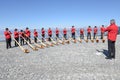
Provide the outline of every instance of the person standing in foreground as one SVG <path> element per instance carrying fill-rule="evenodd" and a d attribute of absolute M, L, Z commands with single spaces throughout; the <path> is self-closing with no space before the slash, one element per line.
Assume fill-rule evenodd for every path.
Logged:
<path fill-rule="evenodd" d="M 56 31 L 56 37 L 59 38 L 59 29 L 57 27 L 55 33 Z"/>
<path fill-rule="evenodd" d="M 12 34 L 7 27 L 4 32 L 4 33 L 6 40 L 6 49 L 11 48 L 11 34 Z"/>
<path fill-rule="evenodd" d="M 44 42 L 45 35 L 45 31 L 43 27 L 41 30 L 42 42 Z"/>
<path fill-rule="evenodd" d="M 101 33 L 101 39 L 103 39 L 103 37 L 105 30 L 104 25 L 102 25 L 101 29 L 100 27 Z"/>
<path fill-rule="evenodd" d="M 19 34 L 20 36 L 20 44 L 23 45 L 24 45 L 24 41 L 23 37 L 25 37 L 23 30 L 20 30 Z"/>
<path fill-rule="evenodd" d="M 15 42 L 15 47 L 19 46 L 18 45 L 16 42 L 17 41 L 19 44 L 19 33 L 17 29 L 15 29 L 14 32 L 14 38 L 16 41 Z"/>
<path fill-rule="evenodd" d="M 63 36 L 65 39 L 66 41 L 67 39 L 67 29 L 65 27 L 63 30 Z"/>
<path fill-rule="evenodd" d="M 90 37 L 91 40 L 91 30 L 92 32 L 91 26 L 88 26 L 87 31 L 87 39 Z"/>
<path fill-rule="evenodd" d="M 52 33 L 52 31 L 50 27 L 48 30 L 49 41 L 51 41 Z"/>
<path fill-rule="evenodd" d="M 71 29 L 72 37 L 75 41 L 75 32 L 76 30 L 74 26 L 73 25 Z"/>
<path fill-rule="evenodd" d="M 80 30 L 80 39 L 84 39 L 84 29 L 82 27 Z"/>
<path fill-rule="evenodd" d="M 98 31 L 97 26 L 95 26 L 94 29 L 94 39 L 95 39 Z"/>
<path fill-rule="evenodd" d="M 109 26 L 104 30 L 108 32 L 108 36 L 107 34 L 108 38 L 108 57 L 105 58 L 107 59 L 111 59 L 111 58 L 115 59 L 115 44 L 117 37 L 118 31 L 118 27 L 115 23 L 115 20 L 113 19 L 111 20 L 110 21 L 110 26 Z"/>
<path fill-rule="evenodd" d="M 37 43 L 38 31 L 37 33 L 36 29 L 34 29 L 34 42 Z"/>
<path fill-rule="evenodd" d="M 30 41 L 31 33 L 29 29 L 30 28 L 26 28 L 25 32 L 26 40 L 29 41 L 30 45 L 31 43 L 31 39 Z M 27 44 L 27 43 L 26 42 L 26 44 Z"/>

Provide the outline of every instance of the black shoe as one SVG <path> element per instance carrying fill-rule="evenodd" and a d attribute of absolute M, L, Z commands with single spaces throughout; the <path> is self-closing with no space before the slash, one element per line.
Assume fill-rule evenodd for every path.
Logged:
<path fill-rule="evenodd" d="M 105 59 L 113 59 L 110 57 L 105 57 Z"/>
<path fill-rule="evenodd" d="M 112 59 L 115 59 L 115 57 L 112 57 Z"/>
<path fill-rule="evenodd" d="M 111 58 L 114 59 L 116 58 Z"/>

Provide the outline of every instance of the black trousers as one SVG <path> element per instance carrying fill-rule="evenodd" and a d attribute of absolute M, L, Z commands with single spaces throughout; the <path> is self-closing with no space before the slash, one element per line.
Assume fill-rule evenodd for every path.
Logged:
<path fill-rule="evenodd" d="M 115 58 L 115 41 L 108 40 L 108 57 L 113 58 Z"/>
<path fill-rule="evenodd" d="M 56 34 L 56 37 L 59 38 L 59 34 Z"/>
<path fill-rule="evenodd" d="M 87 33 L 87 39 L 91 39 L 91 33 Z"/>
<path fill-rule="evenodd" d="M 45 35 L 46 34 L 42 34 L 42 42 L 46 41 L 44 40 L 45 36 Z"/>
<path fill-rule="evenodd" d="M 34 37 L 34 42 L 37 43 L 37 37 Z"/>
<path fill-rule="evenodd" d="M 67 41 L 67 36 L 68 35 L 64 34 L 64 37 Z"/>
<path fill-rule="evenodd" d="M 48 40 L 51 41 L 52 34 L 51 36 L 50 34 Z"/>
<path fill-rule="evenodd" d="M 16 39 L 15 43 L 15 47 L 19 46 L 18 45 L 16 42 L 17 41 L 19 44 L 19 38 L 15 38 L 15 41 Z"/>
<path fill-rule="evenodd" d="M 75 33 L 72 33 L 72 38 L 75 39 Z"/>
<path fill-rule="evenodd" d="M 80 39 L 84 39 L 84 34 L 80 34 Z"/>
<path fill-rule="evenodd" d="M 101 39 L 103 39 L 103 35 L 105 34 L 101 32 Z"/>
<path fill-rule="evenodd" d="M 23 45 L 24 45 L 24 40 L 21 36 L 20 38 L 20 44 Z"/>
<path fill-rule="evenodd" d="M 94 37 L 92 38 L 96 39 L 96 33 L 94 33 Z"/>
<path fill-rule="evenodd" d="M 31 43 L 30 36 L 25 38 L 27 39 L 25 40 L 29 41 L 30 45 Z M 27 44 L 27 43 L 26 42 L 26 44 Z"/>
<path fill-rule="evenodd" d="M 10 39 L 6 39 L 6 49 L 11 48 L 11 37 Z"/>

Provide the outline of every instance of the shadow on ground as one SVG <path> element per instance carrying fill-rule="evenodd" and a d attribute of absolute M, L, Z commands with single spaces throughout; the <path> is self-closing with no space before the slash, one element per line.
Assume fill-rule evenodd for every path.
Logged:
<path fill-rule="evenodd" d="M 100 52 L 101 52 L 106 56 L 104 57 L 109 57 L 108 50 L 104 49 L 102 51 L 98 50 L 95 51 Z"/>

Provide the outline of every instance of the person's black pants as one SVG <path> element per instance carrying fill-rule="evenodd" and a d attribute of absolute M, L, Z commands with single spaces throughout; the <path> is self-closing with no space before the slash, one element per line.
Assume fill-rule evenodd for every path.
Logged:
<path fill-rule="evenodd" d="M 75 39 L 75 33 L 72 33 L 72 38 Z"/>
<path fill-rule="evenodd" d="M 15 47 L 19 46 L 18 45 L 16 42 L 17 41 L 19 44 L 19 38 L 15 38 L 15 41 L 16 39 L 15 43 Z"/>
<path fill-rule="evenodd" d="M 80 39 L 84 39 L 84 34 L 80 34 Z"/>
<path fill-rule="evenodd" d="M 25 40 L 29 41 L 30 45 L 31 43 L 30 36 L 25 38 L 27 39 Z M 27 43 L 26 42 L 26 44 L 27 44 Z"/>
<path fill-rule="evenodd" d="M 51 39 L 52 35 L 49 35 L 49 39 L 47 40 L 51 41 Z"/>
<path fill-rule="evenodd" d="M 91 39 L 91 33 L 87 33 L 87 39 Z"/>
<path fill-rule="evenodd" d="M 34 37 L 34 42 L 37 43 L 37 37 Z"/>
<path fill-rule="evenodd" d="M 96 33 L 94 33 L 94 37 L 92 38 L 96 39 Z"/>
<path fill-rule="evenodd" d="M 24 45 L 24 40 L 21 36 L 20 38 L 20 44 L 23 45 Z"/>
<path fill-rule="evenodd" d="M 6 46 L 7 50 L 9 48 L 11 48 L 11 37 L 10 39 L 6 39 Z"/>
<path fill-rule="evenodd" d="M 44 40 L 45 36 L 45 35 L 46 34 L 42 34 L 42 42 L 46 41 Z"/>
<path fill-rule="evenodd" d="M 108 57 L 113 58 L 115 58 L 115 41 L 108 40 Z"/>
<path fill-rule="evenodd" d="M 101 39 L 103 39 L 103 35 L 105 34 L 101 32 Z"/>
<path fill-rule="evenodd" d="M 59 37 L 59 34 L 56 34 L 56 41 Z"/>
<path fill-rule="evenodd" d="M 66 34 L 64 34 L 64 37 L 67 41 L 67 37 Z"/>
<path fill-rule="evenodd" d="M 56 34 L 56 37 L 59 38 L 59 34 Z"/>

